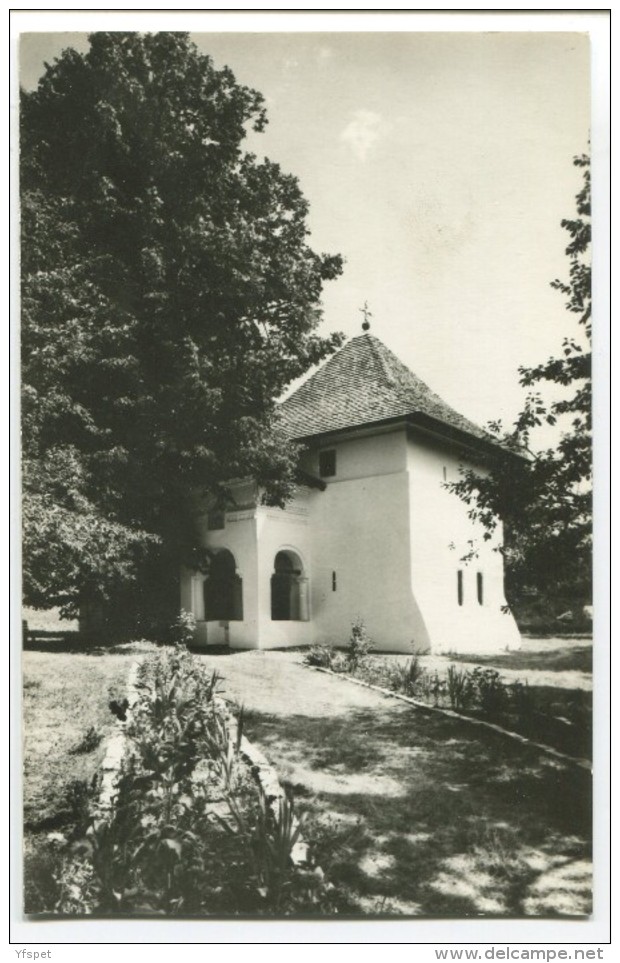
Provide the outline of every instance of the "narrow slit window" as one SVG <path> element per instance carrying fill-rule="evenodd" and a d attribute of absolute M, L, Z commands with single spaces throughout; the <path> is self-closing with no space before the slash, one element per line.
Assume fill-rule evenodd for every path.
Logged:
<path fill-rule="evenodd" d="M 457 595 L 458 605 L 461 606 L 463 605 L 464 596 L 463 589 L 463 571 L 458 569 L 457 574 Z"/>
<path fill-rule="evenodd" d="M 332 574 L 332 590 L 334 593 L 337 589 L 337 576 L 335 571 L 333 571 Z"/>
<path fill-rule="evenodd" d="M 328 477 L 336 475 L 336 453 L 335 449 L 319 451 L 319 473 L 321 477 Z"/>
<path fill-rule="evenodd" d="M 483 606 L 484 602 L 484 592 L 483 573 L 479 572 L 477 574 L 477 598 L 479 605 Z"/>
<path fill-rule="evenodd" d="M 446 466 L 443 466 L 443 478 L 444 482 L 447 481 L 447 470 Z"/>

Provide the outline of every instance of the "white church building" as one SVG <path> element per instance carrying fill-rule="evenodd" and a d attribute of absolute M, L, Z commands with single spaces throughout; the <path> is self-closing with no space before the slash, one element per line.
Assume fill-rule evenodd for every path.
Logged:
<path fill-rule="evenodd" d="M 205 509 L 197 518 L 201 543 L 212 559 L 208 574 L 184 569 L 181 579 L 181 607 L 195 616 L 197 645 L 229 645 L 232 649 L 277 648 L 318 643 L 345 646 L 354 620 L 362 619 L 377 651 L 408 652 L 486 652 L 518 647 L 521 639 L 513 616 L 505 610 L 502 555 L 495 549 L 502 532 L 485 542 L 482 529 L 469 520 L 466 507 L 444 484 L 459 478 L 459 465 L 483 469 L 499 450 L 486 434 L 440 399 L 375 336 L 367 331 L 349 341 L 279 406 L 290 439 L 302 445 L 299 488 L 284 510 L 263 505 L 256 485 L 249 480 L 230 483 L 235 505 L 224 512 Z M 473 544 L 476 554 L 467 564 L 462 560 Z"/>

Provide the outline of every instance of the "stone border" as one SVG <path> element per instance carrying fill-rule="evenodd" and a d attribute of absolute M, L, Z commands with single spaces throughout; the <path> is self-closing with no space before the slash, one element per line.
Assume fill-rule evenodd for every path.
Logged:
<path fill-rule="evenodd" d="M 98 801 L 96 808 L 99 813 L 107 812 L 113 808 L 113 800 L 117 786 L 117 779 L 127 748 L 126 722 L 116 719 L 115 728 L 107 740 L 106 752 L 100 768 L 102 775 Z M 132 706 L 138 695 L 137 689 L 138 671 L 140 663 L 137 659 L 130 666 L 127 678 L 126 689 L 126 696 L 129 702 L 127 716 L 130 715 Z"/>
<path fill-rule="evenodd" d="M 126 733 L 126 722 L 117 719 L 114 730 L 108 738 L 104 759 L 100 769 L 102 777 L 96 811 L 102 814 L 109 812 L 113 807 L 118 775 L 127 750 L 128 739 Z M 285 798 L 285 793 L 279 781 L 276 771 L 260 750 L 242 735 L 239 747 L 239 753 L 249 767 L 253 777 L 264 792 L 269 807 L 276 820 L 279 815 L 280 801 Z M 127 718 L 139 694 L 137 689 L 138 673 L 140 663 L 137 659 L 131 664 L 128 674 L 126 688 L 126 696 L 129 702 Z M 238 726 L 237 721 L 228 702 L 219 696 L 215 696 L 214 701 L 224 714 L 233 740 L 237 738 Z M 297 867 L 308 864 L 308 846 L 299 835 L 291 851 L 291 861 Z M 299 824 L 299 820 L 295 816 L 292 823 L 296 829 Z"/>
<path fill-rule="evenodd" d="M 269 807 L 276 820 L 279 815 L 280 801 L 286 797 L 275 769 L 260 750 L 242 734 L 239 747 L 239 753 L 248 765 L 254 778 L 263 791 Z M 291 851 L 291 859 L 295 867 L 308 864 L 308 845 L 300 835 Z M 216 697 L 216 701 L 224 711 L 233 739 L 237 739 L 238 724 L 228 702 L 220 697 Z M 296 829 L 299 825 L 299 821 L 295 815 L 292 823 Z"/>
<path fill-rule="evenodd" d="M 460 720 L 492 730 L 521 743 L 532 747 L 592 773 L 592 764 L 589 760 L 567 755 L 552 747 L 531 740 L 511 730 L 506 729 L 494 723 L 459 713 L 454 710 L 428 704 L 404 695 L 352 677 L 345 673 L 337 673 L 324 667 L 307 665 L 304 661 L 305 667 L 346 681 L 353 684 L 373 690 L 384 696 L 399 700 L 424 711 L 439 713 L 447 717 Z"/>

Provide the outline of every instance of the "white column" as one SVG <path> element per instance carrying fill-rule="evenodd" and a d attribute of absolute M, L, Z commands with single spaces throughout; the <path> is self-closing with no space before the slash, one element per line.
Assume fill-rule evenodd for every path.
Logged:
<path fill-rule="evenodd" d="M 196 574 L 192 576 L 191 589 L 192 587 L 192 612 L 197 621 L 204 621 L 205 617 L 204 600 L 204 577 L 200 574 Z"/>

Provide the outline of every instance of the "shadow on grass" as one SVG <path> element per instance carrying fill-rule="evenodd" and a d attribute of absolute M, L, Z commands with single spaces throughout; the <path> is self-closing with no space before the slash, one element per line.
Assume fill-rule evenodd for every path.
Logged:
<path fill-rule="evenodd" d="M 306 835 L 318 862 L 364 914 L 458 917 L 471 916 L 580 915 L 589 912 L 588 860 L 591 818 L 590 776 L 490 732 L 483 734 L 441 718 L 390 705 L 379 710 L 352 709 L 347 715 L 320 719 L 299 715 L 280 718 L 252 711 L 246 720 L 247 735 L 263 747 L 298 801 L 298 808 L 308 812 Z M 585 864 L 585 872 L 563 875 L 555 888 L 541 884 L 553 870 L 574 863 Z"/>
<path fill-rule="evenodd" d="M 517 650 L 508 652 L 485 655 L 450 654 L 449 661 L 471 663 L 494 666 L 499 669 L 530 670 L 541 670 L 553 672 L 573 671 L 592 672 L 592 644 L 585 646 L 568 646 L 548 651 L 537 651 Z"/>
<path fill-rule="evenodd" d="M 23 641 L 23 651 L 33 651 L 51 654 L 76 654 L 98 656 L 113 654 L 118 655 L 131 655 L 152 653 L 165 646 L 167 644 L 142 640 L 126 642 L 111 641 L 106 643 L 96 642 L 85 638 L 76 631 L 69 631 L 64 633 L 52 632 L 39 632 Z"/>

